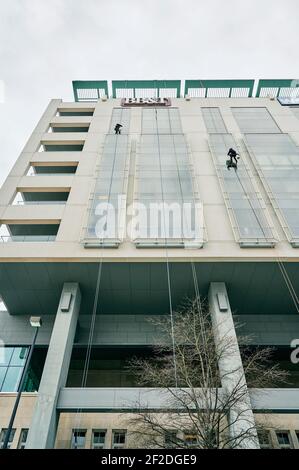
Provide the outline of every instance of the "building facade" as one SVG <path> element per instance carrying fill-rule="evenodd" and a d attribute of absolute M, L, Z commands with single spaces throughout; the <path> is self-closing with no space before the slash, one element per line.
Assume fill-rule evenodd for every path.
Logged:
<path fill-rule="evenodd" d="M 137 387 L 126 368 L 126 360 L 135 355 L 148 356 L 157 337 L 156 327 L 149 321 L 152 317 L 170 315 L 186 296 L 192 297 L 198 287 L 200 294 L 208 299 L 215 318 L 225 312 L 228 326 L 240 320 L 242 333 L 252 335 L 254 345 L 276 347 L 275 357 L 282 367 L 290 370 L 290 383 L 283 388 L 270 389 L 263 395 L 247 390 L 254 419 L 262 422 L 270 414 L 276 424 L 260 447 L 299 447 L 299 367 L 295 348 L 299 345 L 299 113 L 297 81 L 288 80 L 235 80 L 228 81 L 186 80 L 184 92 L 180 81 L 113 81 L 111 93 L 107 82 L 73 82 L 75 102 L 52 99 L 0 190 L 1 241 L 0 246 L 0 295 L 4 305 L 0 315 L 0 432 L 3 441 L 33 335 L 29 316 L 42 316 L 42 321 L 10 441 L 10 448 L 120 448 L 134 446 L 123 416 L 132 412 L 132 403 L 146 391 Z M 237 171 L 227 167 L 227 152 L 232 146 L 240 155 Z M 147 393 L 149 404 L 158 411 L 163 405 L 158 388 Z M 120 135 L 114 132 L 117 123 L 122 125 Z"/>

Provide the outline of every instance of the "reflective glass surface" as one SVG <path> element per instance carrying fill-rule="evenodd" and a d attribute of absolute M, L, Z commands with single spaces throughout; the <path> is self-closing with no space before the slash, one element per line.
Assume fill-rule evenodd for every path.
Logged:
<path fill-rule="evenodd" d="M 203 116 L 203 117 L 207 130 L 208 133 L 226 133 L 227 131 L 226 127 L 222 118 L 219 108 L 215 108 L 209 107 L 211 108 L 201 108 Z"/>
<path fill-rule="evenodd" d="M 110 133 L 106 135 L 102 155 L 100 159 L 98 173 L 89 209 L 89 213 L 85 239 L 93 239 L 103 245 L 108 244 L 112 241 L 118 244 L 122 237 L 125 220 L 127 183 L 128 137 L 130 118 L 130 109 L 116 108 L 113 111 L 110 128 Z M 116 123 L 122 124 L 121 135 L 115 135 L 114 127 Z"/>
<path fill-rule="evenodd" d="M 232 110 L 233 115 L 242 133 L 279 133 L 280 130 L 276 123 L 267 109 L 262 107 L 244 107 L 240 108 L 236 107 L 233 107 Z"/>
<path fill-rule="evenodd" d="M 28 353 L 29 347 L 0 347 L 0 391 L 5 392 L 13 392 L 17 391 L 25 364 Z"/>
<path fill-rule="evenodd" d="M 289 233 L 290 241 L 295 244 L 299 243 L 299 150 L 288 134 L 276 134 L 270 135 L 246 134 L 246 142 L 249 149 L 254 156 L 259 167 L 266 189 L 270 191 L 275 201 L 275 208 L 282 217 Z"/>
<path fill-rule="evenodd" d="M 215 162 L 218 175 L 221 179 L 225 194 L 228 199 L 228 205 L 233 214 L 235 220 L 240 244 L 246 245 L 273 245 L 273 235 L 268 223 L 265 213 L 251 180 L 250 173 L 243 162 L 241 157 L 238 161 L 238 168 L 236 172 L 232 167 L 229 171 L 225 163 L 229 158 L 227 154 L 229 148 L 237 149 L 237 146 L 231 134 L 211 134 L 209 139 Z"/>
<path fill-rule="evenodd" d="M 200 231 L 199 225 L 200 221 L 196 214 L 194 189 L 187 144 L 182 130 L 179 110 L 175 108 L 161 109 L 144 109 L 142 111 L 142 132 L 140 144 L 138 151 L 136 169 L 136 196 L 138 203 L 142 203 L 144 210 L 144 214 L 141 218 L 139 225 L 139 233 L 135 239 L 155 239 L 155 243 L 162 245 L 168 244 L 167 240 L 179 240 L 183 244 L 187 239 L 198 238 Z"/>

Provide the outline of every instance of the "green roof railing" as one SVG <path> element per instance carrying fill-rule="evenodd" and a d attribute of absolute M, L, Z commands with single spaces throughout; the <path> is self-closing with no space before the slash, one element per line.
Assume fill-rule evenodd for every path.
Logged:
<path fill-rule="evenodd" d="M 249 79 L 223 80 L 203 80 L 198 79 L 194 80 L 185 80 L 185 96 L 190 94 L 189 89 L 195 89 L 202 90 L 202 93 L 197 97 L 252 97 L 254 85 L 254 80 Z M 212 89 L 214 89 L 215 93 L 211 92 Z"/>
<path fill-rule="evenodd" d="M 191 97 L 215 97 L 223 98 L 227 97 L 231 98 L 252 97 L 255 83 L 253 79 L 202 80 L 198 79 L 185 80 L 184 96 L 188 95 Z M 167 89 L 172 90 L 170 98 L 173 97 L 179 98 L 181 95 L 181 80 L 112 80 L 112 97 L 130 97 L 134 98 L 139 97 L 149 98 L 162 96 L 161 91 Z M 299 79 L 262 79 L 256 82 L 256 90 L 255 97 L 292 98 L 299 98 Z M 74 98 L 76 102 L 83 102 L 96 101 L 105 95 L 109 97 L 108 84 L 108 80 L 87 80 L 85 81 L 72 81 L 73 86 Z M 151 96 L 145 96 L 149 89 L 154 91 Z M 117 92 L 122 89 L 122 93 Z"/>
<path fill-rule="evenodd" d="M 86 81 L 72 81 L 75 102 L 81 102 L 96 101 L 104 95 L 108 96 L 108 82 L 105 80 L 97 81 L 99 80 L 93 81 L 88 80 Z"/>
<path fill-rule="evenodd" d="M 176 97 L 179 98 L 180 96 L 181 84 L 181 80 L 136 80 L 138 81 L 132 80 L 112 80 L 112 97 L 115 98 L 117 97 L 117 90 L 133 90 L 133 98 L 137 97 L 136 96 L 136 90 L 147 89 L 154 89 L 157 93 L 157 97 L 160 97 L 160 90 L 167 89 L 176 89 Z"/>
<path fill-rule="evenodd" d="M 290 97 L 294 90 L 294 89 L 299 87 L 299 79 L 261 79 L 258 83 L 256 97 L 263 97 L 270 96 L 275 98 L 280 96 L 283 97 Z"/>

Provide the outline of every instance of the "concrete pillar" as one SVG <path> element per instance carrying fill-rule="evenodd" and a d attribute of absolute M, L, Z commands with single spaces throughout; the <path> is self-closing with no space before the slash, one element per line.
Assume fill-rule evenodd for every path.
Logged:
<path fill-rule="evenodd" d="M 236 334 L 232 314 L 226 289 L 225 283 L 221 282 L 216 282 L 210 284 L 209 295 L 209 305 L 215 338 L 215 346 L 224 349 L 227 340 L 228 342 L 228 353 L 221 356 L 219 362 L 219 370 L 221 378 L 221 384 L 224 391 L 232 396 L 232 390 L 240 391 L 242 398 L 232 407 L 228 417 L 230 424 L 230 434 L 232 438 L 242 435 L 246 430 L 250 430 L 250 435 L 243 440 L 238 447 L 255 449 L 259 447 L 258 439 L 256 431 L 254 431 L 255 423 L 249 396 L 243 367 Z"/>
<path fill-rule="evenodd" d="M 57 312 L 47 355 L 41 380 L 36 404 L 29 431 L 26 449 L 36 449 L 53 448 L 55 440 L 57 425 L 57 418 L 56 406 L 60 388 L 65 386 L 68 372 L 81 301 L 81 295 L 78 283 L 65 283 L 62 292 Z"/>

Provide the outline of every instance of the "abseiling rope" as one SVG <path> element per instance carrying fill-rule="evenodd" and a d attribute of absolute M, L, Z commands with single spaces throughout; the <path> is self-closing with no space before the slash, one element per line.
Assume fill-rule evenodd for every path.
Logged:
<path fill-rule="evenodd" d="M 200 326 L 200 332 L 201 338 L 203 345 L 207 344 L 206 332 L 205 331 L 205 326 L 203 322 L 202 312 L 201 297 L 198 284 L 198 280 L 195 265 L 192 256 L 190 266 L 191 264 L 191 269 L 194 288 L 196 304 L 197 306 L 199 320 Z M 176 166 L 180 188 L 181 198 L 183 204 L 185 203 L 183 188 L 181 179 L 180 174 L 180 170 L 175 144 L 174 138 L 174 134 L 172 132 L 172 138 L 174 149 L 175 158 Z M 205 360 L 206 371 L 210 369 L 209 359 L 205 353 L 204 362 Z M 190 168 L 191 163 L 188 161 L 191 179 L 193 184 L 193 180 Z M 168 111 L 170 126 L 171 131 L 171 121 L 170 116 Z M 194 200 L 194 189 L 192 185 L 193 195 Z M 184 217 L 186 217 L 185 211 L 183 210 Z M 196 211 L 194 216 L 196 218 Z M 182 133 L 183 137 L 184 137 L 183 131 Z M 186 218 L 185 221 L 187 226 Z"/>
<path fill-rule="evenodd" d="M 157 112 L 157 108 L 155 107 L 156 132 L 158 147 L 160 177 L 161 191 L 163 203 L 164 240 L 165 244 L 166 267 L 167 277 L 168 294 L 170 315 L 170 317 L 172 346 L 174 373 L 175 388 L 179 387 L 178 386 L 177 367 L 176 360 L 176 352 L 174 332 L 173 304 L 172 300 L 170 275 L 168 250 L 166 232 L 165 209 L 164 191 L 162 171 L 161 153 L 160 148 L 160 143 L 158 123 Z"/>
<path fill-rule="evenodd" d="M 99 298 L 100 286 L 102 273 L 103 257 L 104 247 L 102 242 L 100 261 L 97 273 L 97 277 L 93 308 L 89 332 L 87 347 L 82 378 L 81 383 L 81 388 L 85 388 L 87 383 L 88 374 L 91 354 L 96 318 L 97 311 Z M 113 163 L 111 171 L 111 176 L 110 180 L 109 191 L 107 201 L 107 221 L 108 219 L 108 205 L 110 200 L 113 177 L 116 159 L 116 154 L 118 139 L 116 136 L 114 150 Z M 80 429 L 82 414 L 82 408 L 77 408 L 76 412 L 75 421 L 78 423 L 75 427 L 75 440 L 76 440 L 78 432 Z M 122 119 L 123 110 L 122 108 L 121 115 Z M 111 125 L 113 126 L 113 122 Z"/>
<path fill-rule="evenodd" d="M 299 302 L 295 289 L 283 263 L 279 257 L 276 257 L 276 261 L 281 272 L 283 278 L 285 282 L 286 286 L 293 301 L 296 310 L 298 314 L 299 312 Z M 247 193 L 239 177 L 237 169 L 235 167 L 235 172 L 238 179 L 246 197 L 248 200 L 254 214 L 259 225 L 261 229 L 264 234 L 266 241 L 268 237 L 265 234 L 264 230 L 256 214 L 255 210 Z"/>

